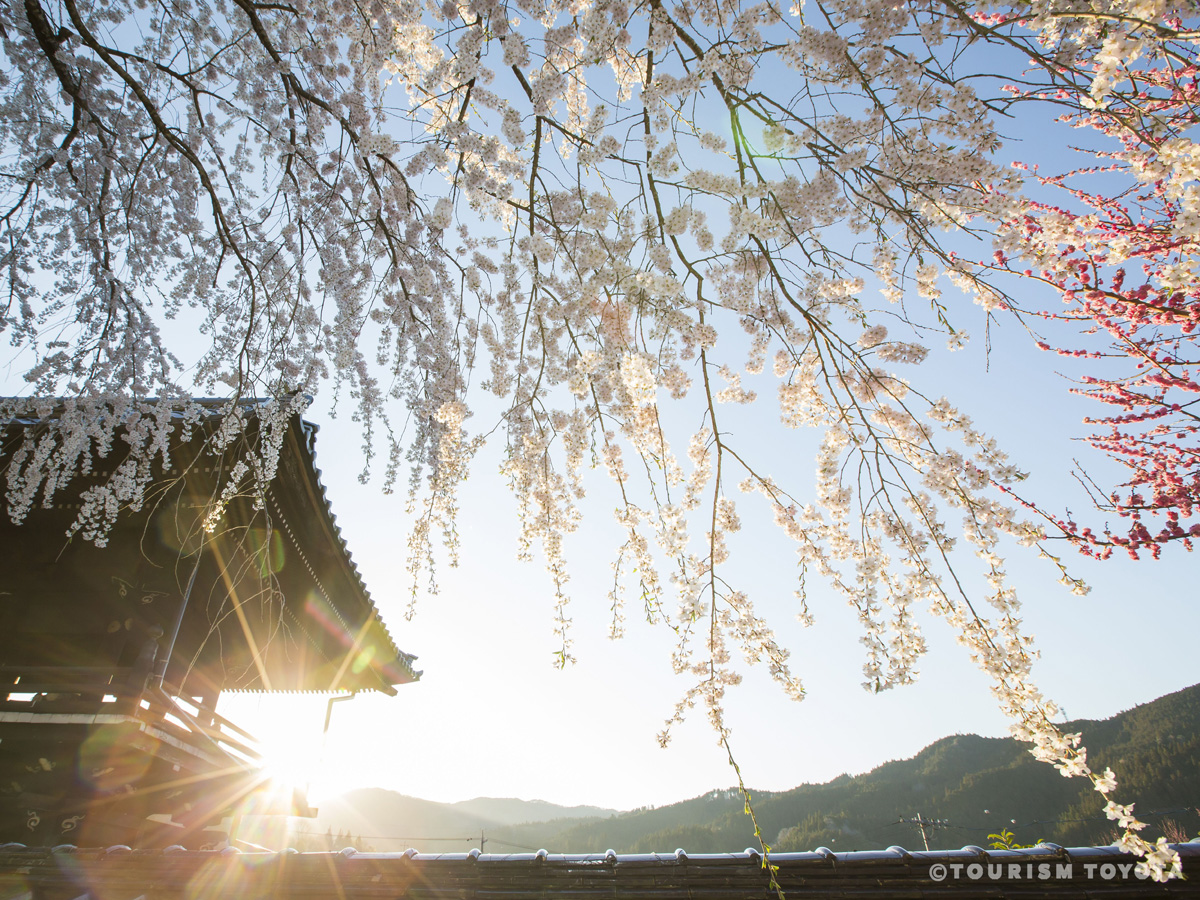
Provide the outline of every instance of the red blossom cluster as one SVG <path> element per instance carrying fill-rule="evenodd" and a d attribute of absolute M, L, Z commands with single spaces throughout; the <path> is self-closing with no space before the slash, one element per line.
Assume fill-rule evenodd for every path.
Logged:
<path fill-rule="evenodd" d="M 1046 319 L 1073 323 L 1086 337 L 1075 347 L 1040 341 L 1037 346 L 1062 356 L 1096 361 L 1094 373 L 1080 376 L 1075 391 L 1107 405 L 1110 412 L 1083 420 L 1093 429 L 1086 441 L 1127 468 L 1127 479 L 1109 488 L 1084 475 L 1099 510 L 1117 515 L 1123 524 L 1105 524 L 1099 532 L 1071 518 L 1038 510 L 1086 555 L 1107 559 L 1118 548 L 1137 559 L 1141 551 L 1158 557 L 1164 545 L 1179 540 L 1189 551 L 1200 528 L 1200 350 L 1196 337 L 1200 318 L 1200 148 L 1191 138 L 1200 114 L 1200 72 L 1192 59 L 1164 53 L 1161 59 L 1124 72 L 1130 87 L 1093 106 L 1087 94 L 1059 87 L 1040 98 L 1075 106 L 1063 121 L 1116 139 L 1120 149 L 1094 153 L 1101 164 L 1052 177 L 1036 176 L 1041 185 L 1065 192 L 1071 198 L 1063 206 L 1035 201 L 1003 224 L 993 266 L 1038 279 L 1061 293 L 1063 310 L 1024 310 Z"/>

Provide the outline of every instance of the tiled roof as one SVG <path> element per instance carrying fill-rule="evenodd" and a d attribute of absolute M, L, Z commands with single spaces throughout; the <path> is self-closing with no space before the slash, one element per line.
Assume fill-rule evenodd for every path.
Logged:
<path fill-rule="evenodd" d="M 393 660 L 386 668 L 383 684 L 386 690 L 392 684 L 418 681 L 422 673 L 413 666 L 416 656 L 398 649 L 384 621 L 378 614 L 377 608 L 354 560 L 349 547 L 339 526 L 322 479 L 322 470 L 316 464 L 316 438 L 320 427 L 297 416 L 302 438 L 301 445 L 306 455 L 307 469 L 315 490 L 317 515 L 322 515 L 334 540 L 341 559 L 346 568 L 348 578 L 365 604 L 366 614 L 362 620 L 373 619 L 372 628 L 382 636 Z M 342 624 L 352 632 L 358 625 L 342 620 Z M 330 604 L 331 610 L 340 618 L 336 604 Z"/>
<path fill-rule="evenodd" d="M 333 511 L 316 462 L 316 426 L 294 414 L 284 441 L 280 468 L 266 495 L 266 514 L 282 541 L 279 551 L 289 562 L 289 568 L 272 575 L 286 601 L 278 612 L 279 622 L 262 617 L 261 645 L 232 657 L 226 647 L 238 647 L 247 626 L 223 615 L 217 617 L 228 631 L 220 659 L 194 656 L 195 647 L 177 647 L 177 657 L 188 664 L 172 665 L 167 680 L 189 678 L 189 689 L 211 674 L 221 690 L 274 691 L 380 690 L 392 694 L 396 685 L 418 680 L 421 674 L 414 666 L 415 657 L 397 648 L 356 566 Z M 157 549 L 146 550 L 145 532 L 154 533 L 151 507 L 170 505 L 156 495 L 156 503 L 119 521 L 103 557 L 81 549 L 86 558 L 75 568 L 97 572 L 103 566 L 135 569 Z M 229 401 L 197 398 L 201 426 L 187 443 L 172 447 L 172 454 L 201 459 L 205 431 L 213 430 Z M 195 597 L 221 596 L 224 572 L 253 570 L 245 560 L 218 559 L 205 565 Z M 177 594 L 178 584 L 189 584 L 187 573 L 178 574 L 180 555 L 169 547 L 151 561 L 165 583 L 152 585 L 165 596 Z M 56 510 L 35 509 L 23 529 L 27 530 L 39 523 L 57 534 L 66 528 L 76 509 L 68 502 Z M 0 439 L 16 439 L 22 430 L 51 421 L 61 413 L 52 409 L 41 416 L 22 416 L 0 423 Z M 205 465 L 187 466 L 190 489 L 203 498 L 214 492 L 205 455 Z M 225 516 L 244 526 L 259 516 L 248 499 L 237 498 Z M 244 551 L 231 540 L 224 556 Z M 176 420 L 185 416 L 181 407 L 170 411 Z M 260 405 L 260 401 L 242 401 L 247 410 Z M 108 474 L 99 470 L 86 476 L 95 479 Z M 16 527 L 0 521 L 0 530 Z"/>
<path fill-rule="evenodd" d="M 365 853 L 349 849 L 336 853 L 241 853 L 235 850 L 195 852 L 175 848 L 133 851 L 126 847 L 86 850 L 68 846 L 34 849 L 11 843 L 0 847 L 0 896 L 28 896 L 48 900 L 194 900 L 292 898 L 443 900 L 769 900 L 775 896 L 758 852 L 692 855 L 679 851 L 673 854 L 478 854 Z M 885 851 L 835 853 L 823 848 L 813 852 L 771 854 L 777 880 L 786 898 L 896 898 L 1081 898 L 1200 897 L 1200 843 L 1177 845 L 1188 879 L 1159 884 L 1135 876 L 1136 859 L 1114 847 L 1064 849 L 1050 844 L 1018 851 L 987 851 L 974 846 L 952 851 L 910 852 L 896 846 Z"/>

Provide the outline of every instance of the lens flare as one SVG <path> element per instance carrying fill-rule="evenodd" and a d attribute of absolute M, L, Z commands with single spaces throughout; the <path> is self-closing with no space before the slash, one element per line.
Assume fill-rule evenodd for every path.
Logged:
<path fill-rule="evenodd" d="M 80 747 L 77 762 L 77 771 L 81 781 L 104 793 L 110 793 L 134 786 L 146 773 L 156 755 L 159 741 L 127 723 L 96 725 Z"/>
<path fill-rule="evenodd" d="M 287 563 L 287 555 L 283 540 L 278 529 L 251 528 L 248 534 L 248 541 L 254 558 L 257 562 L 260 577 L 266 578 L 282 571 Z"/>

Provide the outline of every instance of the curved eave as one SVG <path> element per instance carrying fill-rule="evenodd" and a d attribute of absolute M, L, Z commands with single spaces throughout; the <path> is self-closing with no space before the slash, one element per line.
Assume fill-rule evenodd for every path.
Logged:
<path fill-rule="evenodd" d="M 305 608 L 304 591 L 298 591 L 283 611 L 307 636 L 317 653 L 313 661 L 320 667 L 295 678 L 271 678 L 271 691 L 304 692 L 377 691 L 394 695 L 396 685 L 413 682 L 422 674 L 413 667 L 414 656 L 399 650 L 382 619 L 354 561 L 332 509 L 315 460 L 316 424 L 305 422 L 298 412 L 289 419 L 279 469 L 266 494 L 282 503 L 276 511 L 284 526 L 291 520 L 298 529 L 294 539 L 302 555 L 321 556 L 319 571 L 327 583 L 323 588 L 315 572 L 311 583 L 323 597 L 319 620 Z M 190 441 L 198 450 L 208 423 L 218 421 L 230 401 L 200 398 L 192 402 L 200 408 L 200 422 Z M 0 441 L 15 440 L 22 431 L 49 423 L 56 415 L 55 411 L 42 416 L 19 416 L 0 423 Z M 240 688 L 226 684 L 220 689 L 256 691 L 263 689 L 253 682 Z M 172 409 L 172 418 L 181 419 L 186 415 L 182 409 Z M 241 401 L 247 410 L 259 405 L 259 401 Z M 172 440 L 172 454 L 179 452 L 178 436 Z"/>
<path fill-rule="evenodd" d="M 308 482 L 307 487 L 322 526 L 336 552 L 345 579 L 349 582 L 361 608 L 355 617 L 357 624 L 346 621 L 343 611 L 333 604 L 333 611 L 341 620 L 348 633 L 353 634 L 369 621 L 369 629 L 385 645 L 388 662 L 370 668 L 381 684 L 377 687 L 362 685 L 358 690 L 380 690 L 389 694 L 395 694 L 394 686 L 419 680 L 421 672 L 413 668 L 412 664 L 416 657 L 399 649 L 383 621 L 350 551 L 349 547 L 339 526 L 321 477 L 322 471 L 316 464 L 316 437 L 320 426 L 306 421 L 297 415 L 296 420 L 301 438 L 296 441 L 303 464 L 301 468 Z"/>

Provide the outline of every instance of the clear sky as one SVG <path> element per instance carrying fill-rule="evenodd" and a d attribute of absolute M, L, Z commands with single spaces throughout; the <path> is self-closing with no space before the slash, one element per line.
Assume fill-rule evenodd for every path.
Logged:
<path fill-rule="evenodd" d="M 666 804 L 736 781 L 700 710 L 664 751 L 654 738 L 688 684 L 669 669 L 670 634 L 632 618 L 624 641 L 607 640 L 609 561 L 618 544 L 599 472 L 587 508 L 592 517 L 568 543 L 578 664 L 563 672 L 553 668 L 552 593 L 541 565 L 516 563 L 515 506 L 497 472 L 498 450 L 485 450 L 462 494 L 462 567 L 443 571 L 441 596 L 421 599 L 415 620 L 404 622 L 406 526 L 403 498 L 382 496 L 378 483 L 357 483 L 358 438 L 349 421 L 328 422 L 317 403 L 317 462 L 348 545 L 399 647 L 418 655 L 421 682 L 401 687 L 395 698 L 365 696 L 335 706 L 329 737 L 320 741 L 324 700 L 258 698 L 228 705 L 259 731 L 304 736 L 322 757 L 312 796 L 360 786 L 380 786 L 429 799 L 451 801 L 486 795 L 621 808 Z M 1003 736 L 1008 725 L 992 702 L 987 682 L 944 624 L 924 617 L 930 648 L 918 685 L 870 696 L 859 687 L 863 659 L 854 612 L 811 576 L 810 601 L 818 623 L 808 630 L 793 623 L 794 556 L 750 497 L 740 507 L 745 525 L 734 556 L 761 612 L 769 612 L 809 692 L 804 703 L 792 703 L 758 670 L 728 696 L 733 749 L 749 786 L 773 790 L 865 771 L 888 760 L 910 756 L 942 735 L 967 732 Z M 1159 562 L 1117 559 L 1098 565 L 1066 551 L 1065 560 L 1094 587 L 1084 598 L 1059 585 L 1053 566 L 1014 546 L 1009 566 L 1042 655 L 1035 677 L 1071 718 L 1102 718 L 1195 682 L 1194 637 L 1200 627 L 1191 557 L 1179 548 L 1169 548 Z M 1092 402 L 1069 394 L 1059 358 L 1036 350 L 1023 330 L 1009 319 L 992 328 L 992 356 L 985 355 L 981 314 L 964 309 L 974 341 L 958 354 L 935 354 L 920 379 L 947 394 L 1001 439 L 1017 464 L 1031 473 L 1026 489 L 1053 508 L 1087 509 L 1070 472 L 1073 458 L 1103 465 L 1077 438 Z M 810 437 L 772 425 L 771 391 L 749 435 L 785 466 L 794 461 L 797 485 L 811 485 L 813 466 Z"/>
<path fill-rule="evenodd" d="M 322 738 L 325 697 L 227 696 L 222 711 L 284 752 L 304 749 L 314 799 L 354 787 L 378 786 L 433 800 L 453 801 L 480 796 L 513 797 L 625 809 L 669 803 L 736 783 L 734 772 L 699 709 L 664 750 L 655 738 L 689 684 L 670 670 L 671 632 L 639 621 L 632 597 L 626 639 L 608 641 L 610 562 L 620 542 L 607 478 L 595 472 L 581 530 L 567 541 L 577 664 L 562 672 L 554 668 L 553 599 L 549 578 L 539 565 L 516 562 L 516 505 L 499 475 L 500 441 L 483 450 L 461 495 L 461 567 L 441 570 L 441 595 L 421 598 L 415 619 L 404 621 L 409 587 L 404 569 L 409 525 L 403 496 L 383 496 L 380 477 L 360 485 L 360 436 L 348 414 L 331 421 L 326 397 L 318 397 L 309 418 L 321 424 L 316 460 L 349 548 L 399 648 L 417 655 L 423 678 L 389 696 L 361 696 L 334 707 L 330 732 Z M 749 787 L 782 789 L 867 770 L 889 760 L 910 756 L 941 736 L 956 733 L 1005 734 L 1007 725 L 991 698 L 987 677 L 977 671 L 947 626 L 921 613 L 929 648 L 918 684 L 873 697 L 861 689 L 863 654 L 854 610 L 811 575 L 808 599 L 817 624 L 805 630 L 794 621 L 795 556 L 771 524 L 769 511 L 749 497 L 739 500 L 744 527 L 733 543 L 732 572 L 775 628 L 809 694 L 803 703 L 791 703 L 758 668 L 726 696 L 732 747 Z M 1042 655 L 1034 677 L 1070 718 L 1102 718 L 1195 682 L 1196 635 L 1200 632 L 1194 560 L 1179 547 L 1167 548 L 1161 561 L 1091 563 L 1063 548 L 1068 565 L 1092 585 L 1092 594 L 1079 598 L 1058 583 L 1057 569 L 1025 549 L 1009 547 L 1010 571 Z M 986 354 L 982 313 L 947 288 L 946 303 L 974 340 L 958 354 L 938 352 L 912 376 L 933 395 L 945 394 L 998 438 L 1018 466 L 1031 473 L 1024 490 L 1052 510 L 1089 508 L 1071 473 L 1075 457 L 1095 472 L 1106 466 L 1080 438 L 1084 416 L 1101 412 L 1091 401 L 1071 395 L 1060 358 L 1039 351 L 1013 318 L 1001 315 Z M 774 387 L 761 381 L 758 409 L 728 413 L 733 429 L 811 498 L 816 436 L 779 427 Z M 965 589 L 983 594 L 983 574 L 967 560 Z M 480 417 L 467 422 L 473 434 L 492 425 Z"/>
<path fill-rule="evenodd" d="M 567 542 L 577 664 L 562 672 L 554 668 L 553 592 L 541 564 L 516 562 L 516 506 L 498 472 L 502 449 L 495 438 L 479 457 L 461 496 L 461 568 L 441 570 L 441 595 L 421 598 L 415 619 L 403 620 L 409 588 L 404 568 L 408 527 L 403 496 L 382 496 L 379 479 L 359 484 L 359 434 L 346 415 L 331 422 L 324 397 L 318 399 L 309 418 L 321 423 L 316 460 L 350 550 L 399 647 L 417 655 L 422 681 L 401 688 L 397 697 L 362 697 L 335 706 L 330 733 L 322 740 L 323 699 L 253 699 L 240 706 L 259 731 L 281 736 L 287 748 L 312 747 L 312 797 L 361 786 L 379 786 L 442 802 L 494 795 L 623 809 L 674 802 L 737 782 L 700 709 L 663 750 L 655 738 L 690 683 L 670 671 L 671 633 L 638 620 L 639 598 L 631 598 L 626 639 L 608 640 L 610 568 L 621 537 L 610 515 L 617 502 L 602 472 L 590 478 L 584 524 Z M 942 735 L 971 732 L 998 737 L 1008 732 L 982 675 L 946 625 L 923 614 L 922 623 L 930 648 L 916 685 L 873 696 L 860 687 L 864 654 L 854 610 L 811 574 L 807 584 L 816 625 L 804 630 L 794 620 L 795 555 L 755 496 L 738 499 L 744 528 L 732 545 L 731 575 L 773 624 L 809 694 L 801 704 L 789 701 L 759 668 L 727 695 L 733 750 L 749 787 L 774 790 L 866 771 L 889 760 L 911 756 Z M 1059 584 L 1056 568 L 1027 549 L 1008 545 L 1009 571 L 1042 656 L 1034 671 L 1036 681 L 1070 718 L 1102 718 L 1196 682 L 1194 634 L 1200 633 L 1193 558 L 1179 547 L 1167 548 L 1161 560 L 1091 562 L 1063 546 L 1062 557 L 1093 589 L 1081 598 Z M 992 435 L 1030 477 L 1021 488 L 1051 511 L 1071 509 L 1094 524 L 1102 524 L 1072 473 L 1077 459 L 1101 481 L 1119 482 L 1121 473 L 1083 442 L 1085 416 L 1105 414 L 1097 403 L 1070 393 L 1077 363 L 1038 350 L 1020 323 L 1002 313 L 992 325 L 988 353 L 984 314 L 945 284 L 953 324 L 974 336 L 965 349 L 949 354 L 935 339 L 929 361 L 907 373 L 929 396 L 946 395 Z M 754 384 L 762 399 L 753 409 L 723 407 L 723 425 L 806 498 L 813 497 L 817 435 L 780 427 L 773 380 L 767 375 Z M 1082 163 L 1064 150 L 1080 133 L 1047 123 L 1031 106 L 1025 121 L 1009 122 L 1010 141 L 1001 156 L 1039 160 L 1058 172 Z M 966 591 L 984 594 L 983 573 L 966 558 Z M 494 425 L 482 415 L 466 422 L 472 435 Z M 962 249 L 979 259 L 991 251 L 977 243 Z M 1049 309 L 1057 296 L 1021 298 Z"/>

